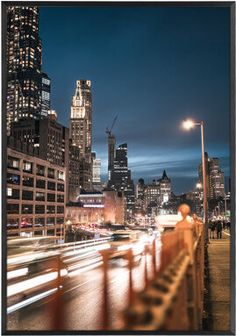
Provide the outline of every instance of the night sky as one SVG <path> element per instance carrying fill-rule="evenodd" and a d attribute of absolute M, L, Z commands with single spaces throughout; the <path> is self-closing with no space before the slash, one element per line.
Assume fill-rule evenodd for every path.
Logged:
<path fill-rule="evenodd" d="M 201 158 L 201 148 L 200 127 L 188 132 L 181 130 L 181 121 L 187 117 L 205 121 L 205 149 L 211 157 L 219 157 L 225 176 L 229 176 L 229 96 L 230 80 L 229 57 L 230 8 L 145 7 L 115 7 L 40 7 L 40 34 L 43 46 L 43 69 L 52 80 L 52 108 L 57 111 L 59 120 L 64 125 L 69 126 L 71 100 L 75 90 L 76 79 L 88 79 L 92 81 L 93 110 L 93 149 L 102 161 L 102 176 L 105 181 L 107 174 L 107 148 L 106 127 L 111 125 L 114 117 L 119 116 L 113 129 L 118 145 L 127 141 L 129 165 L 134 180 L 143 177 L 147 183 L 161 176 L 164 168 L 173 183 L 173 191 L 177 194 L 193 189 L 197 180 L 197 168 Z"/>

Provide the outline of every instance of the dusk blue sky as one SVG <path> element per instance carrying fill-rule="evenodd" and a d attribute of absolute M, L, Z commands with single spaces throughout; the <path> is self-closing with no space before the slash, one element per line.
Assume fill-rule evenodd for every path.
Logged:
<path fill-rule="evenodd" d="M 206 150 L 210 157 L 219 157 L 224 174 L 229 177 L 229 97 L 230 79 L 229 58 L 230 52 L 229 47 L 230 17 L 229 8 L 215 7 L 190 8 L 186 7 L 133 7 L 112 5 L 105 7 L 40 7 L 40 34 L 43 46 L 43 69 L 52 80 L 52 108 L 56 110 L 60 122 L 68 127 L 69 123 L 71 100 L 75 90 L 76 79 L 89 79 L 92 83 L 93 111 L 93 149 L 102 161 L 102 176 L 106 180 L 107 168 L 107 141 L 105 129 L 112 124 L 113 118 L 118 114 L 118 118 L 113 130 L 117 140 L 117 145 L 127 142 L 129 164 L 134 180 L 143 177 L 147 182 L 160 177 L 165 169 L 173 184 L 173 190 L 176 194 L 189 191 L 193 188 L 197 180 L 197 168 L 201 158 L 200 127 L 185 133 L 180 126 L 182 120 L 188 117 L 205 122 L 205 136 Z"/>

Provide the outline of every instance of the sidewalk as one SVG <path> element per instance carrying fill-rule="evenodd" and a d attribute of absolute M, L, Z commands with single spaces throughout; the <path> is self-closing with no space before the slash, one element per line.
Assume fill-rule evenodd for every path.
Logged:
<path fill-rule="evenodd" d="M 209 280 L 210 290 L 210 300 L 211 308 L 212 322 L 211 331 L 229 331 L 230 329 L 230 264 L 230 237 L 228 231 L 224 231 L 226 233 L 222 232 L 222 239 L 211 239 L 208 248 L 209 272 L 210 282 Z"/>

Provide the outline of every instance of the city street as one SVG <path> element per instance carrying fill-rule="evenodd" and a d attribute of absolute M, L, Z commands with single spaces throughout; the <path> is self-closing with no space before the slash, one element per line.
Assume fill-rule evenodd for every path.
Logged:
<path fill-rule="evenodd" d="M 65 328 L 68 330 L 96 330 L 100 328 L 101 318 L 102 286 L 102 282 L 103 276 L 101 267 L 92 270 L 75 277 L 73 283 L 78 287 L 73 290 L 69 291 L 65 294 L 63 299 L 64 303 Z M 119 327 L 120 323 L 120 312 L 127 306 L 128 280 L 128 268 L 119 264 L 118 260 L 109 270 L 109 299 L 110 321 L 115 329 Z M 49 303 L 36 307 L 36 305 L 29 307 L 8 315 L 8 330 L 50 330 L 51 318 L 54 312 L 50 310 L 50 301 Z M 135 289 L 140 290 L 144 287 L 144 257 L 142 257 L 140 264 L 134 268 L 133 275 Z M 151 260 L 149 255 L 148 260 L 148 271 L 151 276 Z M 120 263 L 125 262 L 121 258 Z"/>

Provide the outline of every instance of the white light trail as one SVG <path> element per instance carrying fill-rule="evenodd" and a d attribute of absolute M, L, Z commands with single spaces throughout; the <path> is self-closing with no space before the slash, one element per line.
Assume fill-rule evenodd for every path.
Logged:
<path fill-rule="evenodd" d="M 8 280 L 18 277 L 26 275 L 28 272 L 28 268 L 26 267 L 27 268 L 23 268 L 16 270 L 7 272 L 7 280 Z"/>
<path fill-rule="evenodd" d="M 57 288 L 53 288 L 53 289 L 47 291 L 43 293 L 41 293 L 25 300 L 11 306 L 7 308 L 7 314 L 9 314 L 26 306 L 33 303 L 50 295 L 56 291 L 57 291 Z"/>

